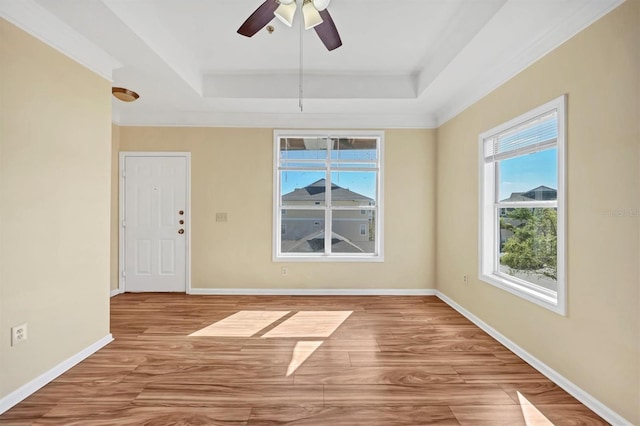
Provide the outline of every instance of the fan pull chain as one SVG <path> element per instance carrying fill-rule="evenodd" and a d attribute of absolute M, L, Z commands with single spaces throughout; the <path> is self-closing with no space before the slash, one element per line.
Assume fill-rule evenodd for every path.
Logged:
<path fill-rule="evenodd" d="M 299 18 L 300 26 L 300 42 L 299 44 L 300 48 L 299 57 L 300 61 L 299 66 L 299 104 L 300 112 L 303 112 L 303 45 L 304 25 L 303 20 Z"/>

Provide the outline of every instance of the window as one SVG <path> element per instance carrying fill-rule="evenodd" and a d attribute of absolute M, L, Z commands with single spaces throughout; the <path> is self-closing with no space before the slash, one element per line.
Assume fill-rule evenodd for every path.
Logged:
<path fill-rule="evenodd" d="M 566 311 L 565 252 L 565 186 L 564 182 L 565 118 L 565 97 L 563 96 L 480 135 L 480 269 L 479 273 L 482 280 L 563 315 Z"/>
<path fill-rule="evenodd" d="M 383 132 L 335 131 L 274 131 L 274 230 L 286 229 L 286 233 L 274 232 L 274 260 L 329 261 L 382 261 L 382 170 Z"/>

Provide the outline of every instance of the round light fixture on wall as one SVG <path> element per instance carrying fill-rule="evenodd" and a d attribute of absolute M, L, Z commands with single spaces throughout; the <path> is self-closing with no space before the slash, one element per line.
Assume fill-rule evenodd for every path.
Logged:
<path fill-rule="evenodd" d="M 112 94 L 118 99 L 125 102 L 132 102 L 138 99 L 139 95 L 135 92 L 125 88 L 117 87 L 113 87 L 112 90 Z"/>

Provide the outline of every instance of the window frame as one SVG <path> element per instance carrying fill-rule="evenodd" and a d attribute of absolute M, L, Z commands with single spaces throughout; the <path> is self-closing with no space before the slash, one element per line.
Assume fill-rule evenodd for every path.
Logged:
<path fill-rule="evenodd" d="M 288 130 L 276 129 L 273 133 L 273 221 L 272 261 L 277 262 L 384 262 L 384 240 L 383 236 L 384 220 L 384 131 L 338 130 Z M 375 248 L 374 253 L 363 253 L 359 254 L 347 253 L 289 253 L 280 251 L 282 240 L 279 231 L 281 229 L 282 217 L 280 213 L 283 208 L 282 204 L 280 162 L 280 141 L 282 137 L 293 138 L 369 138 L 377 139 L 377 166 L 359 169 L 357 171 L 370 172 L 376 172 L 376 206 L 365 208 L 359 206 L 354 209 L 346 209 L 357 211 L 366 210 L 375 212 Z M 330 197 L 327 197 L 324 206 L 308 206 L 312 209 L 324 210 L 325 231 L 332 225 L 332 210 L 345 210 L 337 206 L 332 206 Z M 327 182 L 331 185 L 331 173 L 338 171 L 355 171 L 348 167 L 337 169 L 331 167 L 331 155 L 328 151 L 324 171 L 327 177 Z M 291 210 L 291 206 L 286 206 L 286 209 Z"/>
<path fill-rule="evenodd" d="M 567 96 L 563 95 L 555 99 L 480 134 L 479 139 L 479 258 L 479 279 L 484 282 L 564 316 L 567 314 L 566 245 L 566 127 L 567 120 L 566 111 Z M 499 200 L 499 187 L 497 161 L 485 162 L 485 141 L 554 110 L 557 111 L 557 136 L 555 144 L 538 150 L 524 149 L 515 151 L 521 153 L 513 158 L 556 147 L 557 151 L 557 200 L 551 202 L 542 200 L 529 202 L 506 203 Z M 496 270 L 499 262 L 500 227 L 499 223 L 500 209 L 509 207 L 526 208 L 551 207 L 557 209 L 557 292 L 540 287 Z"/>

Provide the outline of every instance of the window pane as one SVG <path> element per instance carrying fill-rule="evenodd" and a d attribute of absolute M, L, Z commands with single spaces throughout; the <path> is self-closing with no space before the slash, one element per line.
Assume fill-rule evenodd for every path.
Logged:
<path fill-rule="evenodd" d="M 320 252 L 324 252 L 324 229 L 325 221 L 324 210 L 287 210 L 287 214 L 281 216 L 281 251 L 291 253 Z"/>
<path fill-rule="evenodd" d="M 557 177 L 558 173 L 557 162 L 557 148 L 552 148 L 543 151 L 499 161 L 497 166 L 499 183 L 499 197 L 497 201 L 508 202 L 515 202 L 557 200 Z"/>
<path fill-rule="evenodd" d="M 374 206 L 376 203 L 376 172 L 331 172 L 332 188 L 331 193 L 332 201 L 332 205 L 337 206 Z"/>
<path fill-rule="evenodd" d="M 327 156 L 327 138 L 280 138 L 280 160 L 326 160 Z"/>
<path fill-rule="evenodd" d="M 288 169 L 292 168 L 303 169 L 317 169 L 326 170 L 326 163 L 308 162 L 284 161 L 282 161 L 280 167 L 282 169 Z"/>
<path fill-rule="evenodd" d="M 553 291 L 557 291 L 557 208 L 516 208 L 507 210 L 500 218 L 499 265 L 500 272 L 526 281 Z"/>
<path fill-rule="evenodd" d="M 377 139 L 373 138 L 336 138 L 332 140 L 331 159 L 341 161 L 377 161 Z"/>
<path fill-rule="evenodd" d="M 375 253 L 375 210 L 367 210 L 365 215 L 362 215 L 360 210 L 333 210 L 332 215 L 332 252 L 337 253 Z"/>
<path fill-rule="evenodd" d="M 353 168 L 364 169 L 373 169 L 377 167 L 377 163 L 373 162 L 369 163 L 354 163 L 336 162 L 332 162 L 331 167 L 335 169 Z"/>
<path fill-rule="evenodd" d="M 282 205 L 301 205 L 305 206 L 314 205 L 325 205 L 326 183 L 326 172 L 306 171 L 280 171 L 280 176 L 282 200 Z"/>

